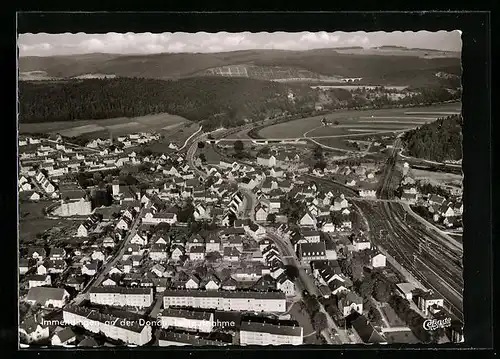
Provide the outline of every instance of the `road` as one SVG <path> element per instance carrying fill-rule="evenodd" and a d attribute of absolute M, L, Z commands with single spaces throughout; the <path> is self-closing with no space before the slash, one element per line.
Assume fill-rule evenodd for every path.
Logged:
<path fill-rule="evenodd" d="M 206 133 L 203 133 L 194 138 L 194 139 L 189 147 L 187 151 L 186 158 L 188 164 L 193 170 L 196 174 L 204 179 L 208 177 L 207 173 L 198 169 L 195 164 L 195 156 L 198 142 L 206 139 L 207 135 Z"/>
<path fill-rule="evenodd" d="M 400 130 L 382 130 L 378 131 L 357 133 L 347 134 L 331 135 L 319 136 L 303 137 L 281 138 L 260 138 L 256 139 L 250 138 L 220 138 L 215 141 L 222 142 L 233 142 L 239 140 L 243 142 L 254 141 L 268 141 L 275 142 L 284 141 L 293 142 L 291 141 L 310 140 L 325 139 L 334 138 L 341 138 L 360 137 L 379 134 L 404 132 L 408 130 L 408 128 Z M 352 126 L 344 126 L 347 127 L 352 128 Z M 369 125 L 366 127 L 374 127 Z M 317 143 L 320 145 L 325 146 L 319 143 Z"/>
<path fill-rule="evenodd" d="M 279 250 L 284 263 L 288 265 L 292 265 L 298 268 L 299 275 L 296 281 L 297 288 L 301 294 L 305 289 L 312 295 L 320 296 L 321 295 L 311 276 L 309 276 L 301 265 L 290 242 L 280 236 L 275 232 L 268 229 L 267 232 L 267 237 L 273 241 Z M 330 329 L 322 333 L 322 334 L 329 344 L 343 344 L 351 342 L 345 331 L 339 328 L 327 312 L 322 304 L 320 302 L 320 312 L 324 313 L 327 319 L 329 327 L 334 330 L 334 334 Z M 336 332 L 338 336 L 335 335 Z"/>
<path fill-rule="evenodd" d="M 240 192 L 243 193 L 245 206 L 242 212 L 244 218 L 248 218 L 254 221 L 255 219 L 255 213 L 254 209 L 257 203 L 256 195 L 250 190 L 240 187 Z M 195 158 L 197 147 L 198 141 L 202 141 L 206 139 L 207 134 L 202 134 L 195 138 L 188 149 L 186 157 L 188 164 L 197 174 L 199 176 L 205 179 L 208 177 L 207 173 L 197 168 L 195 164 Z M 218 152 L 222 159 L 232 162 L 234 160 Z"/>
<path fill-rule="evenodd" d="M 190 136 L 186 139 L 182 147 L 181 147 L 176 151 L 178 152 L 182 151 L 188 144 L 191 139 L 199 134 L 202 130 L 202 126 L 200 126 L 200 128 Z"/>

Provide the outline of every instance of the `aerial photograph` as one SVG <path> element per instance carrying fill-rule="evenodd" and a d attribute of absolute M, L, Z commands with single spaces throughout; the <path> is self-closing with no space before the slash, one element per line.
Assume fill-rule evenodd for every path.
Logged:
<path fill-rule="evenodd" d="M 18 33 L 18 242 L 19 348 L 104 348 L 119 347 L 226 346 L 392 344 L 464 343 L 462 215 L 463 211 L 462 133 L 461 32 L 457 31 L 379 32 L 104 33 Z"/>

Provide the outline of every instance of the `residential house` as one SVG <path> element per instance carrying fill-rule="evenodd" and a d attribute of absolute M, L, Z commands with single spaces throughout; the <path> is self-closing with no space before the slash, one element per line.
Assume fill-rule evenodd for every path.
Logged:
<path fill-rule="evenodd" d="M 229 247 L 225 247 L 223 253 L 223 259 L 224 261 L 235 262 L 239 261 L 240 253 L 240 251 L 235 247 L 231 247 L 233 246 Z"/>
<path fill-rule="evenodd" d="M 294 282 L 284 273 L 281 274 L 281 275 L 276 278 L 277 288 L 279 290 L 283 292 L 284 292 L 287 297 L 293 297 L 296 295 L 296 291 Z"/>
<path fill-rule="evenodd" d="M 185 253 L 184 247 L 176 245 L 178 246 L 174 246 L 172 250 L 171 251 L 171 259 L 177 261 L 179 261 L 181 258 Z"/>
<path fill-rule="evenodd" d="M 28 257 L 39 260 L 41 260 L 46 257 L 46 252 L 44 248 L 38 247 L 29 247 L 28 250 Z"/>
<path fill-rule="evenodd" d="M 38 275 L 33 275 L 26 278 L 28 282 L 29 288 L 31 288 L 45 286 L 51 285 L 51 279 L 50 275 L 46 274 L 36 274 Z"/>
<path fill-rule="evenodd" d="M 413 292 L 414 292 L 416 288 L 413 284 L 406 282 L 404 283 L 398 283 L 397 282 L 396 287 L 398 294 L 407 300 L 411 302 L 413 298 Z"/>
<path fill-rule="evenodd" d="M 197 261 L 204 260 L 205 258 L 205 247 L 201 245 L 197 246 L 192 246 L 189 252 L 189 257 L 191 261 Z"/>
<path fill-rule="evenodd" d="M 245 232 L 252 238 L 256 240 L 258 240 L 265 236 L 266 232 L 265 228 L 255 223 L 253 223 L 245 227 Z"/>
<path fill-rule="evenodd" d="M 318 260 L 322 260 L 326 259 L 326 248 L 324 242 L 318 242 L 316 243 L 303 243 L 299 244 L 298 256 L 301 261 L 302 265 L 308 265 L 312 261 Z"/>
<path fill-rule="evenodd" d="M 353 332 L 357 338 L 357 342 L 368 344 L 387 344 L 387 340 L 384 336 L 377 332 L 367 318 L 359 313 L 354 313 L 350 318 L 351 327 Z M 351 319 L 351 318 L 356 318 L 355 320 Z"/>
<path fill-rule="evenodd" d="M 261 203 L 259 203 L 255 208 L 255 220 L 258 222 L 263 222 L 267 221 L 267 218 L 270 212 L 269 213 L 269 208 Z"/>
<path fill-rule="evenodd" d="M 361 314 L 363 311 L 363 299 L 353 292 L 349 291 L 340 295 L 339 294 L 338 303 L 338 307 L 341 312 L 345 317 L 349 315 L 354 311 L 355 311 Z"/>
<path fill-rule="evenodd" d="M 187 289 L 199 289 L 200 285 L 200 280 L 197 276 L 193 275 L 191 275 L 185 283 L 184 286 Z"/>
<path fill-rule="evenodd" d="M 93 276 L 96 274 L 100 266 L 98 261 L 94 260 L 90 262 L 84 264 L 81 269 L 81 273 L 86 275 Z"/>
<path fill-rule="evenodd" d="M 311 227 L 316 229 L 317 224 L 317 220 L 316 219 L 310 212 L 306 212 L 302 218 L 300 220 L 299 225 L 302 227 Z"/>
<path fill-rule="evenodd" d="M 32 305 L 36 304 L 40 304 L 43 308 L 62 308 L 68 300 L 69 296 L 68 292 L 65 290 L 60 288 L 44 287 L 33 287 L 35 288 L 30 288 L 27 296 L 26 301 Z"/>
<path fill-rule="evenodd" d="M 370 263 L 373 268 L 382 268 L 386 266 L 386 256 L 382 255 L 384 254 L 379 253 L 372 257 L 371 256 Z"/>
<path fill-rule="evenodd" d="M 29 316 L 22 321 L 19 326 L 19 332 L 21 341 L 28 344 L 38 342 L 49 338 L 50 333 L 49 332 L 49 327 L 41 325 L 36 319 L 35 316 Z"/>
<path fill-rule="evenodd" d="M 151 247 L 148 254 L 149 258 L 154 261 L 166 261 L 168 257 L 167 253 L 167 249 L 165 244 L 158 243 L 154 243 Z"/>
<path fill-rule="evenodd" d="M 259 154 L 257 158 L 257 164 L 261 166 L 271 167 L 275 167 L 276 165 L 276 158 L 274 155 L 266 154 Z"/>
<path fill-rule="evenodd" d="M 418 296 L 418 307 L 426 317 L 430 314 L 430 310 L 433 306 L 437 306 L 443 308 L 444 306 L 444 300 L 443 298 L 432 291 L 427 291 L 429 292 L 425 292 Z"/>

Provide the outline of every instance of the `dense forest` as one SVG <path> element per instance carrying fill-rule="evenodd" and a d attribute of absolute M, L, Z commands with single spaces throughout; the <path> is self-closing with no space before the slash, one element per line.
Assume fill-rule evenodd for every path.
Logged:
<path fill-rule="evenodd" d="M 246 119 L 258 121 L 273 113 L 290 112 L 306 107 L 313 107 L 318 93 L 304 85 L 287 85 L 274 82 L 240 78 L 206 77 L 199 77 L 172 81 L 136 78 L 96 79 L 63 81 L 19 82 L 20 123 L 33 123 L 53 121 L 67 121 L 139 116 L 164 112 L 181 116 L 193 121 L 201 122 L 206 129 L 220 125 L 228 127 L 240 124 Z M 289 90 L 295 94 L 295 100 L 291 101 L 288 97 Z"/>
<path fill-rule="evenodd" d="M 463 122 L 461 115 L 453 115 L 448 117 L 439 119 L 431 123 L 409 131 L 404 134 L 403 139 L 407 151 L 410 156 L 416 157 L 439 162 L 447 160 L 458 160 L 462 158 L 462 126 Z"/>

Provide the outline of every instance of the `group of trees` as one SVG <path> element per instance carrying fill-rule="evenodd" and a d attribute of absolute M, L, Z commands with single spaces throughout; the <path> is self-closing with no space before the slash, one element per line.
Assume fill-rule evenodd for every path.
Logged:
<path fill-rule="evenodd" d="M 427 194 L 434 194 L 442 196 L 446 198 L 450 195 L 449 194 L 447 190 L 439 186 L 434 186 L 427 182 L 418 181 L 418 185 L 420 193 Z"/>
<path fill-rule="evenodd" d="M 119 117 L 132 117 L 165 112 L 185 117 L 190 120 L 202 123 L 205 130 L 215 129 L 220 126 L 229 127 L 245 124 L 245 119 L 257 120 L 265 118 L 266 114 L 278 110 L 293 113 L 301 109 L 302 102 L 314 104 L 316 93 L 306 85 L 287 85 L 275 82 L 243 78 L 207 77 L 194 77 L 173 81 L 139 78 L 93 79 L 74 81 L 66 81 L 20 82 L 19 87 L 20 101 L 20 123 L 34 123 L 52 121 L 70 121 L 86 119 L 101 119 Z M 286 95 L 291 88 L 300 101 L 296 103 L 290 101 Z"/>
<path fill-rule="evenodd" d="M 289 223 L 295 223 L 302 218 L 302 217 L 306 212 L 307 209 L 305 203 L 301 201 L 297 201 L 295 198 L 287 196 L 282 200 L 282 204 L 283 212 L 288 217 Z"/>
<path fill-rule="evenodd" d="M 326 165 L 324 153 L 322 146 L 316 145 L 313 149 L 313 158 L 315 162 L 314 167 L 323 170 L 326 168 Z"/>
<path fill-rule="evenodd" d="M 373 272 L 361 281 L 354 282 L 357 291 L 363 299 L 363 307 L 367 314 L 368 319 L 379 324 L 382 319 L 379 310 L 373 305 L 372 297 L 379 302 L 387 302 L 391 296 L 392 290 L 391 284 L 377 272 Z"/>
<path fill-rule="evenodd" d="M 423 158 L 429 160 L 441 162 L 447 160 L 458 160 L 462 158 L 462 125 L 463 123 L 461 115 L 453 115 L 448 117 L 439 119 L 433 122 L 407 132 L 402 137 L 409 155 L 414 157 Z"/>
<path fill-rule="evenodd" d="M 320 304 L 317 298 L 311 294 L 304 295 L 301 303 L 302 307 L 308 314 L 311 319 L 312 324 L 318 335 L 322 332 L 321 331 L 328 328 L 328 323 L 326 315 L 320 311 Z"/>

